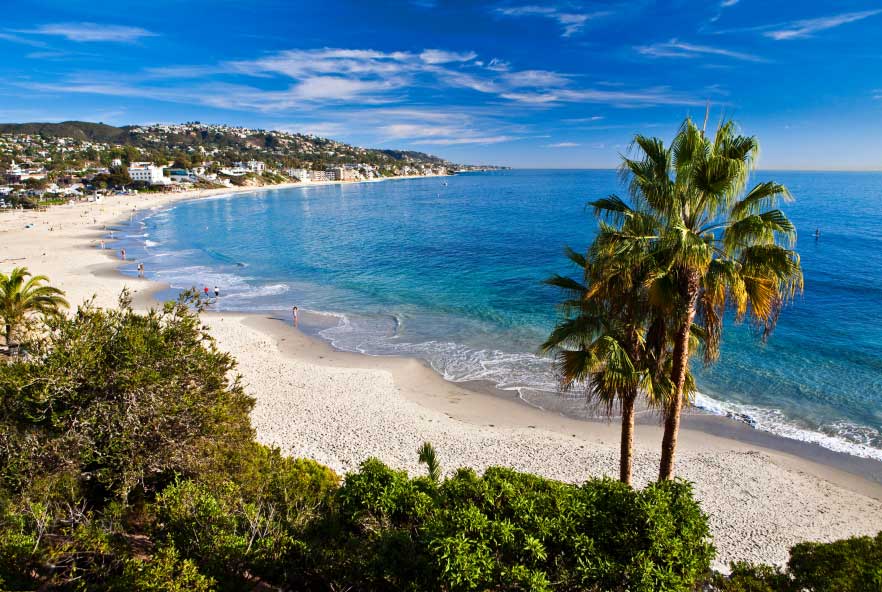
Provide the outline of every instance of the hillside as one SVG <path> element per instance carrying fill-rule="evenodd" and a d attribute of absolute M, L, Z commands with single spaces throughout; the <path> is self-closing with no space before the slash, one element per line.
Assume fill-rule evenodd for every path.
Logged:
<path fill-rule="evenodd" d="M 402 164 L 422 164 L 447 165 L 452 164 L 437 156 L 415 151 L 363 148 L 324 138 L 302 134 L 206 124 L 197 122 L 175 125 L 122 126 L 116 127 L 100 123 L 68 121 L 59 123 L 17 123 L 0 124 L 0 134 L 37 135 L 46 139 L 69 138 L 82 142 L 90 142 L 121 146 L 130 146 L 155 153 L 172 155 L 178 152 L 218 155 L 230 159 L 246 159 L 255 158 L 288 166 L 315 166 L 360 162 L 390 167 Z"/>
<path fill-rule="evenodd" d="M 70 138 L 81 141 L 87 141 L 113 143 L 123 143 L 119 141 L 126 135 L 126 129 L 112 126 L 101 123 L 96 123 L 76 121 L 69 121 L 58 123 L 41 123 L 37 122 L 25 123 L 10 123 L 0 124 L 0 134 L 16 134 L 39 135 L 48 138 Z"/>

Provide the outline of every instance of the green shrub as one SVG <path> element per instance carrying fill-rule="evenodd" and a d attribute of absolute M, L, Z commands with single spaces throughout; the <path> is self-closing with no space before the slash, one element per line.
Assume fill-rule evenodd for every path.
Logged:
<path fill-rule="evenodd" d="M 339 480 L 331 470 L 310 460 L 284 458 L 277 450 L 256 445 L 246 466 L 250 469 L 233 481 L 212 481 L 208 483 L 189 480 L 177 482 L 160 493 L 153 508 L 156 520 L 153 533 L 155 539 L 173 544 L 183 557 L 190 559 L 205 573 L 216 578 L 219 588 L 235 590 L 245 585 L 244 573 L 251 573 L 276 584 L 309 579 L 314 571 L 303 539 L 315 528 L 315 521 L 324 520 L 331 509 Z"/>
<path fill-rule="evenodd" d="M 215 580 L 201 574 L 196 566 L 192 561 L 180 558 L 179 554 L 173 546 L 161 547 L 149 560 L 131 559 L 126 565 L 123 575 L 113 588 L 122 592 L 136 590 L 140 592 L 210 592 L 215 589 Z"/>
<path fill-rule="evenodd" d="M 795 589 L 816 592 L 879 592 L 882 588 L 882 531 L 874 537 L 864 536 L 850 538 L 830 543 L 800 543 L 791 548 L 788 570 L 794 581 Z"/>
<path fill-rule="evenodd" d="M 31 345 L 31 356 L 0 366 L 0 480 L 10 492 L 21 492 L 46 475 L 65 473 L 77 477 L 81 486 L 79 493 L 91 503 L 99 506 L 112 497 L 123 500 L 136 488 L 149 491 L 165 485 L 175 473 L 192 474 L 206 469 L 217 456 L 226 456 L 253 438 L 248 415 L 253 403 L 236 381 L 227 377 L 234 367 L 233 358 L 218 351 L 187 302 L 167 303 L 162 310 L 139 314 L 134 312 L 125 293 L 117 310 L 101 310 L 85 304 L 74 317 L 52 323 L 46 341 Z"/>
<path fill-rule="evenodd" d="M 715 575 L 713 579 L 714 588 L 722 592 L 879 592 L 882 588 L 882 531 L 874 537 L 854 537 L 829 543 L 800 543 L 791 548 L 787 569 L 783 571 L 769 566 L 740 563 L 732 564 L 732 572 L 729 576 Z"/>
<path fill-rule="evenodd" d="M 731 573 L 727 576 L 718 573 L 714 574 L 711 580 L 714 590 L 721 592 L 786 592 L 792 589 L 789 577 L 778 568 L 766 565 L 756 565 L 743 562 L 731 564 Z"/>
<path fill-rule="evenodd" d="M 472 590 L 501 589 L 560 590 L 690 590 L 707 571 L 713 555 L 706 518 L 692 497 L 690 485 L 680 482 L 654 484 L 639 492 L 616 481 L 602 480 L 574 486 L 502 468 L 489 468 L 481 478 L 470 470 L 461 470 L 438 486 L 426 478 L 411 479 L 374 459 L 364 462 L 359 472 L 348 475 L 338 494 L 341 519 L 363 552 L 361 563 L 350 567 L 349 578 L 353 572 L 361 573 L 363 588 Z"/>

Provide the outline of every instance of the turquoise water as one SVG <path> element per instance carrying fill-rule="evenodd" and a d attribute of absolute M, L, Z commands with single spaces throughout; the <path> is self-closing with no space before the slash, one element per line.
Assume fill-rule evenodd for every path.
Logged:
<path fill-rule="evenodd" d="M 138 218 L 128 231 L 129 254 L 144 261 L 149 275 L 179 288 L 219 285 L 222 296 L 217 305 L 220 310 L 278 311 L 287 318 L 292 305 L 327 316 L 320 334 L 340 349 L 369 353 L 422 356 L 450 381 L 487 380 L 535 405 L 575 414 L 592 414 L 579 399 L 558 396 L 549 361 L 536 355 L 537 348 L 556 319 L 557 292 L 541 284 L 543 277 L 570 270 L 561 250 L 566 243 L 580 250 L 592 239 L 596 223 L 584 202 L 620 190 L 615 171 L 507 171 L 436 178 L 277 190 L 187 202 Z M 800 230 L 799 246 L 805 273 L 805 295 L 784 312 L 777 331 L 764 347 L 745 326 L 727 326 L 720 364 L 698 371 L 701 408 L 746 420 L 755 427 L 866 457 L 882 457 L 882 173 L 763 172 L 756 177 L 786 183 L 798 200 L 785 208 Z"/>

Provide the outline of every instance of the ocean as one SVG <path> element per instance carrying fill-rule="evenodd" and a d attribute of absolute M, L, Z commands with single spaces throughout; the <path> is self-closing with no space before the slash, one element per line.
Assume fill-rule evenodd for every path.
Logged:
<path fill-rule="evenodd" d="M 162 210 L 139 213 L 119 232 L 130 257 L 144 262 L 148 277 L 169 283 L 173 290 L 219 286 L 218 310 L 275 312 L 288 320 L 292 304 L 307 312 L 309 328 L 339 349 L 374 355 L 420 356 L 450 381 L 485 380 L 533 405 L 575 416 L 595 415 L 575 393 L 560 395 L 550 361 L 538 355 L 538 347 L 556 321 L 559 294 L 541 282 L 553 273 L 575 273 L 562 254 L 565 244 L 582 251 L 595 235 L 596 221 L 585 202 L 622 190 L 615 170 L 514 170 L 373 183 L 288 188 L 183 202 Z M 727 415 L 760 429 L 855 455 L 882 460 L 882 173 L 760 172 L 753 179 L 783 182 L 797 199 L 782 207 L 798 227 L 806 293 L 783 312 L 777 329 L 766 345 L 746 326 L 726 325 L 720 362 L 708 368 L 694 361 L 700 395 L 696 405 L 708 412 Z M 123 272 L 135 274 L 134 264 L 127 264 Z"/>

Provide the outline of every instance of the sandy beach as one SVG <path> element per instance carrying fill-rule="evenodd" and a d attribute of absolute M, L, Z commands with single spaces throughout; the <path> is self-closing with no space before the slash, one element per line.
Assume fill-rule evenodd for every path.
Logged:
<path fill-rule="evenodd" d="M 343 473 L 372 455 L 395 467 L 418 473 L 416 448 L 424 441 L 432 441 L 445 468 L 503 465 L 571 482 L 604 475 L 616 477 L 618 462 L 618 426 L 614 423 L 577 421 L 536 410 L 514 400 L 447 382 L 418 360 L 341 353 L 293 328 L 289 321 L 258 315 L 207 313 L 203 316 L 220 347 L 236 356 L 247 390 L 258 400 L 251 418 L 260 441 L 278 446 L 288 454 L 313 458 Z M 804 540 L 825 541 L 882 530 L 882 486 L 879 482 L 880 463 L 851 458 L 771 437 L 750 438 L 749 429 L 718 418 L 697 418 L 681 432 L 677 473 L 695 484 L 696 494 L 710 517 L 719 567 L 736 560 L 782 563 L 790 545 Z M 165 286 L 116 273 L 118 253 L 110 240 L 103 252 L 97 245 L 106 235 L 104 226 L 129 217 L 133 211 L 161 207 L 178 200 L 256 189 L 241 188 L 168 195 L 146 195 L 106 198 L 101 202 L 51 207 L 48 211 L 0 212 L 0 272 L 24 265 L 33 273 L 48 275 L 75 306 L 93 295 L 99 306 L 113 306 L 122 287 L 130 287 L 139 306 L 150 306 L 152 294 Z M 638 487 L 655 478 L 661 430 L 649 417 L 637 430 L 634 470 Z"/>

